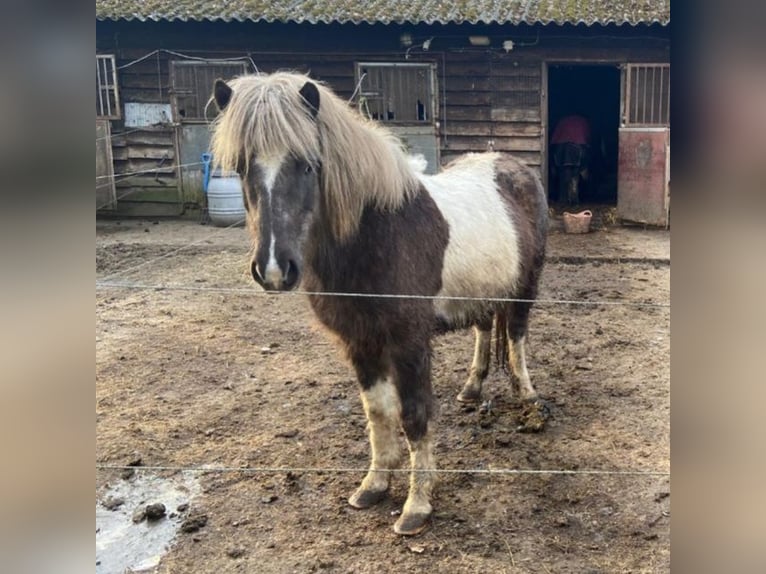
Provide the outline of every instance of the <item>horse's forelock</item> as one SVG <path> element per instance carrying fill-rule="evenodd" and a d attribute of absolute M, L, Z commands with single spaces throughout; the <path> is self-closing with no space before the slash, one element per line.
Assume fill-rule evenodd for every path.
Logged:
<path fill-rule="evenodd" d="M 252 158 L 264 155 L 291 155 L 322 166 L 322 197 L 333 233 L 341 240 L 356 231 L 365 205 L 372 204 L 382 209 L 396 208 L 419 188 L 419 182 L 402 149 L 401 142 L 386 129 L 361 117 L 327 87 L 301 74 L 281 72 L 240 77 L 230 82 L 233 93 L 225 112 L 217 119 L 212 141 L 212 151 L 217 162 L 224 168 L 233 169 L 243 160 L 247 167 Z M 314 82 L 319 92 L 319 109 L 316 118 L 299 92 L 308 80 Z"/>
<path fill-rule="evenodd" d="M 253 158 L 291 155 L 315 164 L 320 161 L 320 150 L 316 123 L 296 90 L 293 75 L 282 74 L 264 75 L 242 76 L 228 82 L 233 92 L 229 104 L 216 121 L 211 144 L 212 150 L 216 163 L 225 169 L 233 169 L 244 163 L 246 170 Z"/>

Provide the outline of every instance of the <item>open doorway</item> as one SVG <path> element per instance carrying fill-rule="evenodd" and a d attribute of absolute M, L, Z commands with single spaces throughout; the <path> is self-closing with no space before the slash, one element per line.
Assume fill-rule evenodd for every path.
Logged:
<path fill-rule="evenodd" d="M 618 136 L 620 105 L 620 85 L 621 71 L 616 65 L 566 64 L 548 64 L 548 130 L 546 141 L 548 152 L 548 162 L 549 200 L 555 203 L 559 201 L 559 179 L 551 147 L 554 130 L 563 118 L 574 115 L 586 118 L 590 128 L 590 140 L 587 156 L 587 169 L 583 170 L 579 188 L 579 203 L 617 205 Z"/>

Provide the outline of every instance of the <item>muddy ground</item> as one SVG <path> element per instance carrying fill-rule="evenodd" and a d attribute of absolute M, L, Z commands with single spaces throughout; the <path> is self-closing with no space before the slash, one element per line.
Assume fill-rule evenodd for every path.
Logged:
<path fill-rule="evenodd" d="M 243 287 L 247 292 L 231 293 L 200 290 L 96 289 L 96 363 L 97 463 L 117 465 L 140 461 L 141 465 L 221 468 L 284 467 L 299 469 L 292 472 L 197 472 L 201 493 L 166 521 L 207 515 L 205 526 L 180 533 L 155 571 L 179 573 L 396 572 L 497 573 L 600 572 L 667 572 L 670 564 L 670 501 L 668 476 L 443 474 L 435 494 L 432 528 L 417 538 L 396 537 L 391 528 L 406 495 L 406 474 L 396 476 L 389 499 L 373 509 L 358 512 L 345 503 L 363 475 L 308 470 L 319 468 L 365 468 L 369 456 L 364 417 L 353 373 L 315 321 L 303 296 L 262 296 L 247 275 L 247 240 L 243 229 L 222 230 L 189 222 L 109 222 L 97 225 L 97 277 L 147 285 L 168 284 L 194 288 Z M 515 432 L 520 408 L 513 399 L 506 374 L 494 368 L 485 384 L 485 399 L 491 399 L 490 413 L 466 409 L 454 400 L 468 373 L 472 350 L 471 331 L 456 332 L 436 339 L 433 365 L 434 385 L 440 407 L 436 437 L 437 464 L 444 469 L 531 469 L 669 471 L 669 310 L 664 308 L 592 307 L 544 304 L 533 309 L 527 356 L 533 383 L 549 403 L 552 415 L 544 432 L 535 435 Z M 552 233 L 540 298 L 669 302 L 669 250 L 666 232 L 614 228 L 579 237 Z M 120 470 L 101 470 L 96 471 L 97 505 L 103 502 L 123 478 Z M 151 471 L 173 480 L 174 471 Z"/>

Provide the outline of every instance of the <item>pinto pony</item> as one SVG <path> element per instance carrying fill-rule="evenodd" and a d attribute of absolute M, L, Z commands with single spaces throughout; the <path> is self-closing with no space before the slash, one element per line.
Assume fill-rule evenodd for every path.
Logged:
<path fill-rule="evenodd" d="M 221 167 L 236 170 L 241 176 L 254 252 L 250 267 L 254 280 L 268 291 L 287 291 L 302 285 L 319 320 L 340 339 L 358 377 L 372 451 L 369 471 L 348 502 L 356 508 L 368 508 L 386 497 L 392 472 L 400 462 L 399 432 L 402 427 L 409 445 L 411 468 L 408 498 L 393 529 L 399 534 L 416 535 L 428 525 L 434 481 L 433 432 L 434 399 L 431 382 L 431 339 L 438 331 L 473 326 L 476 334 L 475 352 L 469 378 L 457 399 L 477 402 L 488 370 L 493 319 L 503 356 L 507 356 L 522 399 L 537 399 L 527 371 L 524 350 L 528 316 L 543 265 L 547 226 L 546 196 L 536 174 L 514 158 L 499 153 L 469 154 L 454 161 L 437 175 L 426 176 L 404 152 L 401 142 L 383 127 L 362 117 L 324 85 L 300 74 L 284 72 L 246 76 L 214 85 L 214 98 L 221 113 L 217 118 L 212 139 L 212 153 Z M 366 297 L 321 295 L 317 292 L 398 295 L 413 297 Z M 523 298 L 516 303 L 476 300 L 480 298 Z"/>

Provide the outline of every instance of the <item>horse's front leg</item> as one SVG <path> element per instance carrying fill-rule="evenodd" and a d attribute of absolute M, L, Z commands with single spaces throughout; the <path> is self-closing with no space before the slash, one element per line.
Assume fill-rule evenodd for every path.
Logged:
<path fill-rule="evenodd" d="M 481 398 L 481 394 L 483 382 L 486 378 L 489 370 L 491 334 L 492 324 L 490 321 L 489 325 L 483 324 L 474 326 L 475 340 L 475 346 L 473 360 L 468 379 L 463 388 L 457 397 L 458 401 L 467 403 L 478 402 Z"/>
<path fill-rule="evenodd" d="M 362 389 L 361 395 L 364 408 L 368 421 L 368 429 L 372 453 L 369 471 L 356 491 L 348 500 L 353 507 L 360 509 L 367 508 L 381 501 L 387 494 L 391 476 L 390 469 L 398 467 L 401 452 L 399 438 L 401 407 L 397 391 L 390 379 L 384 375 L 381 369 L 372 368 L 362 361 L 355 361 L 357 372 Z"/>
<path fill-rule="evenodd" d="M 394 529 L 397 534 L 410 535 L 418 534 L 426 528 L 432 512 L 431 497 L 435 481 L 435 465 L 431 424 L 434 407 L 430 376 L 430 347 L 425 349 L 409 348 L 394 359 L 395 381 L 401 402 L 402 416 L 402 424 L 408 441 L 411 465 L 409 492 L 400 517 L 394 525 Z"/>

